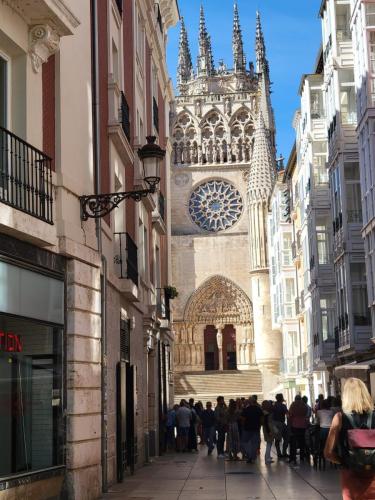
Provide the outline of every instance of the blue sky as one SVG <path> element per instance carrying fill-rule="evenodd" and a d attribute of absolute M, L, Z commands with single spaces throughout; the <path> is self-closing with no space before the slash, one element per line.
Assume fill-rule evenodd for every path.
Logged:
<path fill-rule="evenodd" d="M 238 4 L 247 60 L 254 60 L 255 14 L 257 9 L 261 11 L 263 29 L 265 37 L 273 87 L 272 101 L 276 116 L 278 152 L 288 158 L 294 139 L 294 131 L 291 124 L 295 110 L 299 107 L 298 89 L 302 74 L 312 72 L 320 44 L 321 36 L 321 29 L 318 11 L 322 0 L 238 0 Z M 232 55 L 231 46 L 233 11 L 233 0 L 202 0 L 205 10 L 207 27 L 212 39 L 215 64 L 222 58 L 228 66 L 232 67 Z M 200 0 L 179 0 L 180 13 L 185 18 L 194 65 L 197 57 Z M 169 31 L 168 54 L 169 71 L 175 85 L 177 64 L 179 25 Z"/>

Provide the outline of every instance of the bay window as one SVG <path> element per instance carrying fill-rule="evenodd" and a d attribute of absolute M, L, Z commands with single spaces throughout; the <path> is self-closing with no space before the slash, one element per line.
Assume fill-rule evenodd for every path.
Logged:
<path fill-rule="evenodd" d="M 357 118 L 355 86 L 354 73 L 353 69 L 340 69 L 338 72 L 339 76 L 340 94 L 340 100 L 341 120 L 342 124 L 347 125 L 352 125 L 356 124 Z"/>

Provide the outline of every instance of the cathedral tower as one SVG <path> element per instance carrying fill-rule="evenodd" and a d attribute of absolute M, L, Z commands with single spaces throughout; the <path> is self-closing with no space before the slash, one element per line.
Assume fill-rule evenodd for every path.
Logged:
<path fill-rule="evenodd" d="M 281 355 L 280 344 L 271 331 L 266 219 L 275 168 L 274 123 L 270 99 L 269 71 L 260 19 L 258 14 L 256 32 L 256 72 L 252 62 L 247 69 L 238 7 L 235 3 L 233 17 L 232 48 L 233 52 L 233 68 L 229 69 L 221 59 L 215 69 L 211 43 L 202 6 L 200 10 L 197 68 L 193 70 L 187 32 L 183 21 L 181 27 L 178 68 L 178 83 L 180 95 L 176 98 L 174 118 L 171 131 L 173 148 L 171 189 L 172 195 L 172 267 L 173 283 L 180 293 L 173 303 L 173 317 L 176 336 L 175 353 L 175 384 L 176 398 L 190 396 L 203 400 L 211 399 L 221 392 L 228 398 L 256 393 L 262 396 L 270 389 L 263 379 L 263 374 L 274 374 L 276 361 Z"/>

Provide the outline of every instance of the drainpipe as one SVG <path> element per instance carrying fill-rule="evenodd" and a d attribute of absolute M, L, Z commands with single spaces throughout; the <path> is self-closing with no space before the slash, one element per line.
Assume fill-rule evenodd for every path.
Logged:
<path fill-rule="evenodd" d="M 101 301 L 101 454 L 102 476 L 102 493 L 108 492 L 107 467 L 107 337 L 106 326 L 107 262 L 102 250 L 102 233 L 101 218 L 95 219 L 98 250 L 101 257 L 101 277 L 100 281 Z M 99 44 L 98 35 L 99 31 L 98 24 L 98 4 L 97 0 L 91 0 L 91 53 L 92 75 L 92 117 L 94 180 L 95 192 L 97 194 L 101 193 L 100 170 L 100 124 L 99 120 L 100 112 L 99 85 L 99 61 L 98 50 Z"/>

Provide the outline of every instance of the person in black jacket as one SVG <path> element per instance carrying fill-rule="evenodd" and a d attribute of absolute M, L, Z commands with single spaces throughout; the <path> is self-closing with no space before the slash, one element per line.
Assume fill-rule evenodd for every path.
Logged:
<path fill-rule="evenodd" d="M 212 455 L 211 454 L 214 448 L 215 432 L 215 414 L 212 408 L 212 403 L 207 401 L 206 405 L 206 409 L 201 412 L 201 418 L 202 426 L 204 441 L 208 448 L 208 455 Z"/>

